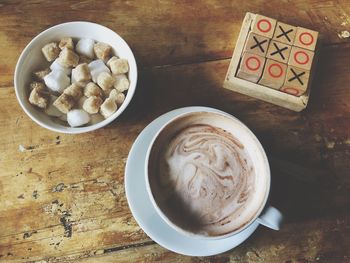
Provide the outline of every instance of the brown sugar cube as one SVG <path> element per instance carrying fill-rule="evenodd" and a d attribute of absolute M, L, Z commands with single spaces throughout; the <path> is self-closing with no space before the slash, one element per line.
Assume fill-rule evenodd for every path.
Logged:
<path fill-rule="evenodd" d="M 96 57 L 103 60 L 107 60 L 110 57 L 112 49 L 110 45 L 109 45 L 105 43 L 99 42 L 95 44 L 94 45 L 94 50 Z"/>
<path fill-rule="evenodd" d="M 259 79 L 259 84 L 275 89 L 280 89 L 282 86 L 284 82 L 286 74 L 287 66 L 288 65 L 269 59 L 267 59 L 263 74 L 260 80 Z"/>
<path fill-rule="evenodd" d="M 288 66 L 287 72 L 283 87 L 281 89 L 282 92 L 288 93 L 292 95 L 299 96 L 303 94 L 304 94 L 307 89 L 310 75 L 310 72 L 306 70 L 297 68 L 292 66 Z"/>
<path fill-rule="evenodd" d="M 36 79 L 42 81 L 46 75 L 47 75 L 51 72 L 50 68 L 46 68 L 46 69 L 34 72 L 33 74 Z"/>
<path fill-rule="evenodd" d="M 125 94 L 121 92 L 119 92 L 115 89 L 114 89 L 110 92 L 109 97 L 109 98 L 113 99 L 116 103 L 118 107 L 119 106 L 124 102 L 125 98 Z"/>
<path fill-rule="evenodd" d="M 45 93 L 41 90 L 37 88 L 34 88 L 31 92 L 29 97 L 29 101 L 31 104 L 43 109 L 47 107 L 49 101 L 49 97 L 47 93 Z"/>
<path fill-rule="evenodd" d="M 293 45 L 295 36 L 296 34 L 297 28 L 294 26 L 280 22 L 277 22 L 276 28 L 274 33 L 273 40 L 290 45 Z"/>
<path fill-rule="evenodd" d="M 73 41 L 71 37 L 65 37 L 61 39 L 59 43 L 59 47 L 61 50 L 66 47 L 67 48 L 73 50 L 74 50 L 74 45 Z"/>
<path fill-rule="evenodd" d="M 294 46 L 301 47 L 299 48 L 304 48 L 309 50 L 314 51 L 316 46 L 318 36 L 318 32 L 308 29 L 300 27 L 297 27 L 296 34 L 294 42 Z"/>
<path fill-rule="evenodd" d="M 86 97 L 97 96 L 102 97 L 103 95 L 103 93 L 99 86 L 98 86 L 94 83 L 93 82 L 89 82 L 85 87 L 84 90 L 84 94 Z"/>
<path fill-rule="evenodd" d="M 260 15 L 257 14 L 252 24 L 252 32 L 253 32 L 259 35 L 264 36 L 268 38 L 272 38 L 272 36 L 273 36 L 276 24 L 276 20 L 271 18 Z"/>
<path fill-rule="evenodd" d="M 115 80 L 109 73 L 106 72 L 102 72 L 98 75 L 97 79 L 97 83 L 102 90 L 105 91 L 109 90 L 113 87 Z"/>
<path fill-rule="evenodd" d="M 74 107 L 75 103 L 75 101 L 73 97 L 64 93 L 63 92 L 53 103 L 53 104 L 57 109 L 63 113 L 67 113 Z"/>
<path fill-rule="evenodd" d="M 244 47 L 244 51 L 245 51 L 262 56 L 265 56 L 268 49 L 270 39 L 256 34 L 252 32 L 250 32 L 247 39 Z"/>
<path fill-rule="evenodd" d="M 83 94 L 82 87 L 79 86 L 73 83 L 64 90 L 63 93 L 70 96 L 75 100 L 77 101 L 81 98 Z"/>
<path fill-rule="evenodd" d="M 105 117 L 103 118 L 108 118 L 110 116 L 117 110 L 117 106 L 116 102 L 112 99 L 111 98 L 107 98 L 103 103 L 100 108 L 100 113 Z"/>
<path fill-rule="evenodd" d="M 290 56 L 289 58 L 288 65 L 289 65 L 303 69 L 308 70 L 310 70 L 312 65 L 314 54 L 312 51 L 293 46 L 291 50 Z"/>
<path fill-rule="evenodd" d="M 72 75 L 74 75 L 74 78 L 76 82 L 85 82 L 91 80 L 91 76 L 89 66 L 88 68 L 88 64 L 84 63 L 82 64 L 80 64 L 73 69 L 72 71 Z"/>
<path fill-rule="evenodd" d="M 108 67 L 110 67 L 110 63 L 115 60 L 120 58 L 116 57 L 118 56 L 114 56 L 112 57 L 108 60 L 106 64 L 107 64 Z"/>
<path fill-rule="evenodd" d="M 92 59 L 83 55 L 80 55 L 79 58 L 79 64 L 85 63 L 89 64 L 92 60 Z"/>
<path fill-rule="evenodd" d="M 123 92 L 129 89 L 130 82 L 125 74 L 114 75 L 115 80 L 114 87 L 118 92 Z"/>
<path fill-rule="evenodd" d="M 42 52 L 46 59 L 46 60 L 50 62 L 54 60 L 59 56 L 60 52 L 60 50 L 56 42 L 46 44 L 42 49 Z"/>
<path fill-rule="evenodd" d="M 292 47 L 289 45 L 275 41 L 271 41 L 267 53 L 266 58 L 272 59 L 287 64 L 290 55 L 291 49 Z"/>
<path fill-rule="evenodd" d="M 246 52 L 242 56 L 239 68 L 237 72 L 237 77 L 243 79 L 256 83 L 257 83 L 261 76 L 264 67 L 265 61 L 266 60 L 264 57 Z"/>
<path fill-rule="evenodd" d="M 113 74 L 124 74 L 128 72 L 129 71 L 129 67 L 128 62 L 126 59 L 114 59 L 107 62 L 108 63 Z"/>
<path fill-rule="evenodd" d="M 83 109 L 87 112 L 91 114 L 99 113 L 98 112 L 100 107 L 103 102 L 103 100 L 99 97 L 95 96 L 91 96 L 84 101 L 83 105 Z"/>
<path fill-rule="evenodd" d="M 65 48 L 64 47 L 60 53 L 59 52 L 58 62 L 61 66 L 68 67 L 74 67 L 78 65 L 79 60 L 79 56 L 74 52 L 66 47 Z"/>
<path fill-rule="evenodd" d="M 32 90 L 36 88 L 39 91 L 45 91 L 46 89 L 46 87 L 44 83 L 40 82 L 33 81 L 35 82 L 31 82 L 30 85 L 30 90 Z"/>

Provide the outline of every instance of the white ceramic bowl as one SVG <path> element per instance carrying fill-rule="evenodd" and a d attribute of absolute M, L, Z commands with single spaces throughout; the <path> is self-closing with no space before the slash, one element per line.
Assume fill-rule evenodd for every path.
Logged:
<path fill-rule="evenodd" d="M 15 69 L 14 82 L 15 90 L 17 98 L 22 108 L 31 119 L 43 127 L 56 132 L 75 134 L 92 131 L 102 127 L 108 124 L 117 118 L 126 108 L 130 102 L 135 92 L 137 80 L 137 67 L 134 55 L 126 42 L 116 33 L 108 28 L 101 25 L 89 22 L 69 22 L 54 26 L 42 32 L 33 39 L 24 49 L 20 56 Z M 130 86 L 124 102 L 116 112 L 108 118 L 96 124 L 90 126 L 74 128 L 62 125 L 53 121 L 50 117 L 30 104 L 28 100 L 29 92 L 29 84 L 32 79 L 32 72 L 43 68 L 47 63 L 40 49 L 46 44 L 52 41 L 58 41 L 63 37 L 71 37 L 76 39 L 85 38 L 89 38 L 109 44 L 113 49 L 114 54 L 120 57 L 128 60 L 129 66 L 129 74 Z"/>

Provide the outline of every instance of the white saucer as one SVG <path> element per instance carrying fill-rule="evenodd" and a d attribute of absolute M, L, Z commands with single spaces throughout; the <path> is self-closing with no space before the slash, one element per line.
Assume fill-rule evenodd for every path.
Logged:
<path fill-rule="evenodd" d="M 146 190 L 144 168 L 146 152 L 151 140 L 157 131 L 170 119 L 180 114 L 188 112 L 199 111 L 223 112 L 215 109 L 204 107 L 187 107 L 171 111 L 159 117 L 152 122 L 143 130 L 135 141 L 128 156 L 125 173 L 125 187 L 127 200 L 132 213 L 138 224 L 149 237 L 160 245 L 167 249 L 180 254 L 191 256 L 209 256 L 225 252 L 237 246 L 246 240 L 255 231 L 259 224 L 255 221 L 244 230 L 237 234 L 224 239 L 210 240 L 201 239 L 187 236 L 177 232 L 172 228 L 158 215 L 149 198 Z"/>

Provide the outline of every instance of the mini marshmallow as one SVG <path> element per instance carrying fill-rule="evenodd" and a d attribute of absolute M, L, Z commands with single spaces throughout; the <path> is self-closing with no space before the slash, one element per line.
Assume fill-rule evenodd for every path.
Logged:
<path fill-rule="evenodd" d="M 90 120 L 88 124 L 91 125 L 93 125 L 100 122 L 104 120 L 104 118 L 101 114 L 97 113 L 98 114 L 91 114 L 90 116 Z"/>
<path fill-rule="evenodd" d="M 93 39 L 83 38 L 78 41 L 76 45 L 76 52 L 80 54 L 90 58 L 94 58 L 94 43 L 95 43 Z"/>
<path fill-rule="evenodd" d="M 102 90 L 106 91 L 111 90 L 114 84 L 115 80 L 109 73 L 105 72 L 101 72 L 98 76 L 97 79 L 97 83 Z"/>
<path fill-rule="evenodd" d="M 101 59 L 105 61 L 110 57 L 112 50 L 111 46 L 105 43 L 99 42 L 95 44 L 94 45 L 94 50 L 95 54 L 98 59 Z"/>
<path fill-rule="evenodd" d="M 89 67 L 93 82 L 97 83 L 97 78 L 100 73 L 105 72 L 110 73 L 110 71 L 108 67 L 106 66 L 102 60 L 95 60 L 88 64 L 88 68 Z"/>
<path fill-rule="evenodd" d="M 80 87 L 77 85 L 73 83 L 74 84 L 72 84 L 68 87 L 65 89 L 63 93 L 70 96 L 76 101 L 77 101 L 81 98 L 83 94 L 82 89 L 82 87 Z"/>
<path fill-rule="evenodd" d="M 50 116 L 55 117 L 59 117 L 63 115 L 63 113 L 58 110 L 54 105 L 53 107 L 53 103 L 57 98 L 57 97 L 53 95 L 50 95 L 50 102 L 49 106 L 45 109 L 45 113 Z"/>
<path fill-rule="evenodd" d="M 103 92 L 102 91 L 95 83 L 91 82 L 90 82 L 85 86 L 84 90 L 84 94 L 86 97 L 97 96 L 101 97 L 103 96 Z"/>
<path fill-rule="evenodd" d="M 72 70 L 71 68 L 66 67 L 62 66 L 59 62 L 58 64 L 58 59 L 57 59 L 50 65 L 50 69 L 53 71 L 56 70 L 60 70 L 64 72 L 66 75 L 70 75 Z"/>
<path fill-rule="evenodd" d="M 74 75 L 74 77 L 73 77 L 76 82 L 86 82 L 90 80 L 91 80 L 91 76 L 89 68 L 87 64 L 85 63 L 81 64 L 80 63 L 77 67 L 72 70 L 72 75 Z"/>
<path fill-rule="evenodd" d="M 54 70 L 44 77 L 44 81 L 46 85 L 51 91 L 55 92 L 62 93 L 67 86 L 69 86 L 70 82 L 70 80 L 68 76 L 62 71 L 58 70 Z"/>
<path fill-rule="evenodd" d="M 75 102 L 74 98 L 68 95 L 63 93 L 53 102 L 53 104 L 57 109 L 63 113 L 68 113 L 73 107 L 75 103 Z"/>
<path fill-rule="evenodd" d="M 38 88 L 34 88 L 31 92 L 29 97 L 29 101 L 31 104 L 36 106 L 40 108 L 45 108 L 47 107 L 49 98 L 48 99 L 48 94 L 43 92 L 42 90 L 38 90 Z"/>
<path fill-rule="evenodd" d="M 36 79 L 40 81 L 42 81 L 43 80 L 45 76 L 49 74 L 51 70 L 48 68 L 46 68 L 46 69 L 34 72 L 33 74 Z"/>
<path fill-rule="evenodd" d="M 73 41 L 71 37 L 65 37 L 61 39 L 59 43 L 59 45 L 58 45 L 61 50 L 66 47 L 67 48 L 73 50 L 74 50 L 74 45 Z"/>
<path fill-rule="evenodd" d="M 123 74 L 128 72 L 129 71 L 129 67 L 128 62 L 126 59 L 114 59 L 110 61 L 109 60 L 109 65 L 113 74 Z"/>
<path fill-rule="evenodd" d="M 109 98 L 107 98 L 100 107 L 100 113 L 105 117 L 103 118 L 107 118 L 113 114 L 117 109 L 117 105 L 113 99 Z"/>
<path fill-rule="evenodd" d="M 113 99 L 116 103 L 118 107 L 123 103 L 125 99 L 125 95 L 123 93 L 119 92 L 115 89 L 114 89 L 110 92 L 109 97 L 109 98 Z"/>
<path fill-rule="evenodd" d="M 68 124 L 72 127 L 76 127 L 81 126 L 89 122 L 90 121 L 90 117 L 88 113 L 83 110 L 79 109 L 73 109 L 67 113 L 67 118 Z"/>
<path fill-rule="evenodd" d="M 58 59 L 58 63 L 62 66 L 67 67 L 74 67 L 78 65 L 79 60 L 79 56 L 73 51 L 66 47 L 64 48 L 63 48 L 59 55 Z"/>
<path fill-rule="evenodd" d="M 50 62 L 54 60 L 59 56 L 60 50 L 56 42 L 52 42 L 47 44 L 42 48 L 42 52 L 46 59 L 46 60 Z"/>
<path fill-rule="evenodd" d="M 33 90 L 35 87 L 38 91 L 42 91 L 46 90 L 46 87 L 44 83 L 40 82 L 33 81 L 35 82 L 31 82 L 30 85 L 30 90 Z"/>
<path fill-rule="evenodd" d="M 103 101 L 100 97 L 92 96 L 88 98 L 87 98 L 84 103 L 83 105 L 83 109 L 87 112 L 91 114 L 99 113 L 98 112 L 100 107 Z"/>
<path fill-rule="evenodd" d="M 130 84 L 128 79 L 126 75 L 124 74 L 119 74 L 121 75 L 116 75 L 114 76 L 115 80 L 114 87 L 118 92 L 123 92 L 127 90 L 128 90 Z"/>

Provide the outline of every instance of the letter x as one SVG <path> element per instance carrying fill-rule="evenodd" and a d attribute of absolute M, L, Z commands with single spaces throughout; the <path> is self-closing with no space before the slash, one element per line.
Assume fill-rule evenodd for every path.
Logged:
<path fill-rule="evenodd" d="M 280 35 L 276 36 L 276 38 L 281 38 L 279 37 L 285 36 L 290 43 L 291 41 L 291 40 L 288 35 L 288 34 L 293 31 L 293 29 L 287 30 L 289 31 L 284 31 L 284 30 L 279 24 L 279 27 L 282 32 Z"/>
<path fill-rule="evenodd" d="M 265 51 L 262 46 L 262 44 L 263 44 L 268 41 L 265 39 L 260 42 L 259 41 L 254 35 L 253 38 L 254 39 L 256 43 L 255 45 L 250 47 L 250 49 L 255 49 L 253 48 L 259 47 L 261 51 L 261 52 L 265 52 Z"/>
<path fill-rule="evenodd" d="M 296 79 L 298 80 L 301 85 L 304 85 L 303 81 L 299 78 L 305 74 L 305 72 L 300 72 L 302 73 L 298 74 L 292 69 L 294 68 L 290 68 L 294 76 L 288 80 L 290 82 Z"/>
<path fill-rule="evenodd" d="M 274 47 L 275 45 L 276 51 L 273 52 L 272 51 L 271 56 L 276 54 L 279 53 L 279 54 L 282 58 L 284 60 L 285 58 L 283 54 L 283 51 L 288 49 L 288 47 L 285 47 L 280 49 L 276 44 L 277 43 L 273 43 Z"/>

